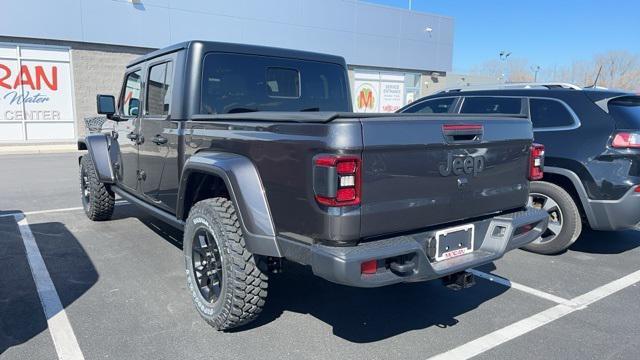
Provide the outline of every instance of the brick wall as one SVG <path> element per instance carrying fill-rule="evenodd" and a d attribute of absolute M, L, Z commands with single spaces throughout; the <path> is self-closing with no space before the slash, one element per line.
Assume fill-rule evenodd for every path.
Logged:
<path fill-rule="evenodd" d="M 75 86 L 75 105 L 78 124 L 78 137 L 84 136 L 85 130 L 83 121 L 84 117 L 96 116 L 96 94 L 102 94 L 114 95 L 117 99 L 121 88 L 124 72 L 127 63 L 142 54 L 149 53 L 151 49 L 128 48 L 102 45 L 95 45 L 91 46 L 84 44 L 84 46 L 72 47 L 71 53 L 73 66 L 73 75 Z"/>

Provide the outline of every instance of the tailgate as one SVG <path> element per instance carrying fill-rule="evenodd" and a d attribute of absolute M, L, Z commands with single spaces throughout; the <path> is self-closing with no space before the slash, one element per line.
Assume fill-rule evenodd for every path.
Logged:
<path fill-rule="evenodd" d="M 530 122 L 526 119 L 516 118 L 485 118 L 459 116 L 421 115 L 423 116 L 373 117 L 362 118 L 363 136 L 362 215 L 361 236 L 367 237 L 412 230 L 522 207 L 527 203 L 529 186 L 528 178 L 529 150 L 533 136 Z"/>

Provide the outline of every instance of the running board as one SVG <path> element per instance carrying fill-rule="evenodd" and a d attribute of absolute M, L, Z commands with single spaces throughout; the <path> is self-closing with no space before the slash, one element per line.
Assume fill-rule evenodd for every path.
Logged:
<path fill-rule="evenodd" d="M 117 194 L 129 202 L 144 209 L 148 213 L 153 216 L 159 219 L 180 230 L 184 230 L 185 221 L 178 220 L 175 216 L 148 203 L 144 201 L 122 189 L 114 185 L 111 185 L 111 189 Z"/>

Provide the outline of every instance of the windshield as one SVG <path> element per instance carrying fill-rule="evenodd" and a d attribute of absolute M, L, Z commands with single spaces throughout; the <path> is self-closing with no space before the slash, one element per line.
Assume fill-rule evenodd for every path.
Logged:
<path fill-rule="evenodd" d="M 346 72 L 344 68 L 337 64 L 262 56 L 224 53 L 210 53 L 205 56 L 203 68 L 201 105 L 201 114 L 223 114 L 262 111 L 349 111 L 350 107 L 348 98 Z"/>

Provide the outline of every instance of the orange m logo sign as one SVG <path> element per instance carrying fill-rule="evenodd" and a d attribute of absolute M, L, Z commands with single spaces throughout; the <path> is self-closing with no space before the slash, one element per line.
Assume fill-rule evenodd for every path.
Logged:
<path fill-rule="evenodd" d="M 374 107 L 374 103 L 373 92 L 369 89 L 365 88 L 360 91 L 358 95 L 358 107 L 361 108 L 366 108 L 371 109 Z"/>

